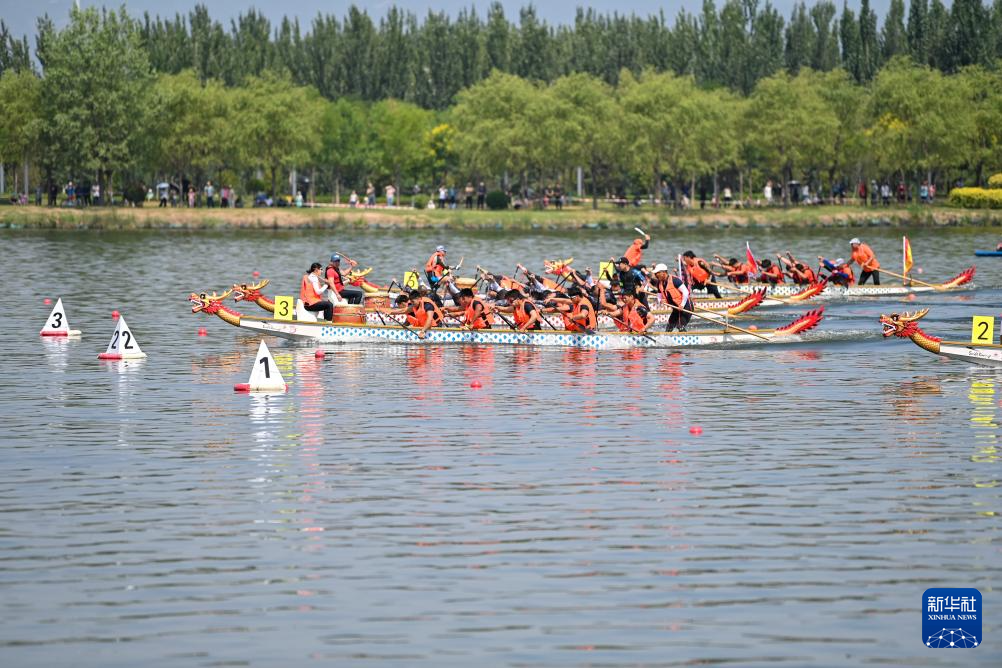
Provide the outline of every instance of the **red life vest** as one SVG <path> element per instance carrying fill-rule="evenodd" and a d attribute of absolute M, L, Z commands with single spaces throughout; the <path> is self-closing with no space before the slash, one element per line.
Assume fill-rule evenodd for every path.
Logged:
<path fill-rule="evenodd" d="M 333 281 L 335 289 L 339 293 L 344 289 L 343 280 L 339 269 L 332 265 L 327 267 L 325 277 Z"/>
<path fill-rule="evenodd" d="M 445 271 L 444 252 L 440 251 L 436 251 L 428 260 L 425 266 L 425 271 L 439 278 L 443 276 Z"/>
<path fill-rule="evenodd" d="M 695 283 L 705 284 L 710 277 L 710 273 L 704 268 L 703 264 L 706 261 L 699 258 L 692 258 L 694 259 L 685 258 L 685 260 L 689 274 Z"/>

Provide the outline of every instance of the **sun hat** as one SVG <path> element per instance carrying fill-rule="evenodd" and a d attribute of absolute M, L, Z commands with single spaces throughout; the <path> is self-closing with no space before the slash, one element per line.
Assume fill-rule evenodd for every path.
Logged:
<path fill-rule="evenodd" d="M 446 249 L 444 245 L 438 245 L 435 250 L 437 251 L 435 252 L 446 252 Z"/>
<path fill-rule="evenodd" d="M 852 238 L 850 241 L 850 245 L 855 244 L 859 244 L 861 243 L 859 238 Z"/>
<path fill-rule="evenodd" d="M 658 263 L 654 268 L 654 273 L 664 272 L 668 272 L 669 270 L 666 264 L 662 263 Z"/>

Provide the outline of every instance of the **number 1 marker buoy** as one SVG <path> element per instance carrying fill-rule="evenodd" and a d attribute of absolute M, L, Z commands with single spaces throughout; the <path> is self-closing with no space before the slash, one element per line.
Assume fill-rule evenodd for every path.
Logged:
<path fill-rule="evenodd" d="M 44 327 L 40 332 L 40 336 L 53 337 L 80 337 L 82 333 L 78 330 L 71 330 L 68 325 L 68 320 L 60 297 L 51 311 Z"/>
<path fill-rule="evenodd" d="M 142 352 L 137 342 L 136 342 L 123 317 L 120 316 L 117 321 L 117 325 L 106 351 L 98 355 L 98 359 L 105 360 L 116 360 L 139 359 L 145 358 L 146 354 Z"/>
<path fill-rule="evenodd" d="M 234 391 L 241 392 L 287 392 L 287 386 L 266 344 L 261 340 L 254 364 L 248 383 L 234 384 Z"/>

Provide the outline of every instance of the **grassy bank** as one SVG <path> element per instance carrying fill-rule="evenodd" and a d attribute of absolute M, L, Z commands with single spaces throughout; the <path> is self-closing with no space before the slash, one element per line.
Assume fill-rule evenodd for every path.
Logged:
<path fill-rule="evenodd" d="M 889 207 L 827 206 L 783 209 L 715 210 L 672 212 L 650 207 L 623 209 L 603 209 L 577 208 L 560 211 L 486 211 L 446 210 L 317 208 L 225 209 L 94 208 L 82 210 L 58 209 L 30 206 L 8 206 L 0 208 L 0 229 L 93 229 L 116 230 L 165 229 L 347 229 L 360 227 L 413 229 L 420 228 L 543 230 L 576 229 L 628 229 L 639 226 L 655 229 L 697 227 L 857 227 L 880 226 L 1002 226 L 1002 211 L 961 209 L 938 205 L 933 207 Z"/>

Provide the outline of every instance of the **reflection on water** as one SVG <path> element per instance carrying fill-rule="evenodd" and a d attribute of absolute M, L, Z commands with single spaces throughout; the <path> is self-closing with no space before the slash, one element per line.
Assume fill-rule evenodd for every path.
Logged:
<path fill-rule="evenodd" d="M 956 660 L 918 644 L 917 601 L 929 586 L 973 586 L 990 593 L 999 583 L 999 374 L 937 360 L 905 340 L 880 340 L 876 315 L 901 304 L 831 304 L 825 342 L 724 350 L 576 350 L 474 346 L 327 346 L 322 360 L 312 347 L 267 340 L 290 392 L 247 396 L 231 389 L 248 378 L 258 342 L 212 317 L 191 315 L 182 299 L 189 290 L 226 286 L 257 267 L 279 292 L 295 292 L 303 262 L 330 243 L 326 233 L 208 235 L 215 252 L 207 258 L 205 235 L 7 235 L 0 244 L 0 277 L 19 306 L 2 332 L 13 389 L 0 394 L 5 433 L 0 481 L 0 658 L 9 666 L 106 665 L 428 665 L 953 665 Z M 63 298 L 83 332 L 104 331 L 109 307 L 121 309 L 144 333 L 142 362 L 98 363 L 105 341 L 38 341 L 39 321 L 48 313 L 17 268 L 60 256 L 74 277 Z M 500 265 L 529 256 L 603 257 L 633 236 L 613 232 L 527 237 L 452 234 L 470 263 Z M 438 243 L 440 232 L 352 234 L 343 249 L 378 267 L 401 265 Z M 970 301 L 933 293 L 913 305 L 933 307 L 923 327 L 936 335 L 963 336 L 972 311 L 998 301 L 999 291 L 984 291 Z M 982 237 L 939 231 L 911 239 L 927 269 L 956 269 Z M 759 232 L 754 247 L 809 247 L 827 255 L 846 246 L 843 230 L 788 237 L 775 231 Z M 747 232 L 679 232 L 672 241 L 696 249 L 742 248 Z M 135 297 L 106 288 L 111 269 L 144 275 L 160 289 Z M 1000 644 L 988 643 L 962 657 L 970 665 L 999 665 Z M 867 229 L 876 249 L 901 247 L 898 233 Z M 998 597 L 986 596 L 986 634 L 1002 613 Z M 783 308 L 770 321 L 792 321 L 799 308 Z M 102 286 L 109 299 L 97 304 L 91 295 Z M 988 268 L 978 282 L 998 283 Z"/>

